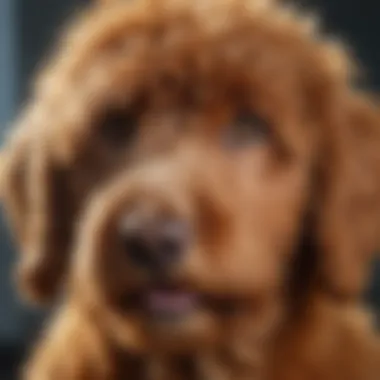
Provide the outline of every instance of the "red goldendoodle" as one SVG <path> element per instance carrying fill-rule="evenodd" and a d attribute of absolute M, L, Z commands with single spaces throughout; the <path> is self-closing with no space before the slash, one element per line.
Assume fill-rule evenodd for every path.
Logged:
<path fill-rule="evenodd" d="M 34 96 L 3 152 L 2 197 L 22 253 L 17 275 L 24 292 L 35 300 L 48 301 L 62 291 L 65 299 L 25 372 L 25 378 L 35 380 L 205 379 L 316 380 L 376 380 L 380 372 L 380 346 L 370 318 L 361 304 L 361 295 L 368 282 L 371 260 L 379 242 L 380 216 L 380 117 L 370 95 L 355 89 L 356 69 L 340 45 L 321 36 L 313 20 L 288 6 L 271 0 L 139 0 L 128 2 L 114 0 L 91 7 L 69 29 L 56 54 L 37 82 Z"/>

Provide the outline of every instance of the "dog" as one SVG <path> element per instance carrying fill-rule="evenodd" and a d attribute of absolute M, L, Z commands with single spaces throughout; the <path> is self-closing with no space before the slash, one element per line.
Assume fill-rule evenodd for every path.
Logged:
<path fill-rule="evenodd" d="M 362 305 L 362 294 L 368 282 L 372 259 L 379 243 L 380 213 L 380 117 L 374 95 L 355 87 L 358 72 L 354 61 L 341 45 L 320 33 L 314 19 L 287 5 L 272 0 L 209 0 L 205 1 L 145 0 L 126 2 L 114 0 L 92 6 L 67 30 L 57 51 L 37 81 L 33 97 L 3 150 L 1 194 L 21 254 L 17 275 L 23 293 L 33 300 L 45 303 L 61 295 L 60 307 L 25 369 L 24 377 L 31 380 L 70 379 L 118 380 L 126 378 L 145 379 L 376 380 L 380 370 L 380 348 L 370 312 Z"/>

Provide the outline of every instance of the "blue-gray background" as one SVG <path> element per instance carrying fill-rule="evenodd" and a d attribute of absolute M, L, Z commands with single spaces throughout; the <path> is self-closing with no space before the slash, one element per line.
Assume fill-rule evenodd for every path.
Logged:
<path fill-rule="evenodd" d="M 77 9 L 83 6 L 88 1 L 84 0 L 0 0 L 0 136 L 6 131 L 20 106 L 27 97 L 30 78 L 40 60 L 52 45 L 62 23 Z M 358 56 L 368 69 L 368 86 L 380 90 L 380 3 L 376 0 L 298 0 L 298 2 L 311 5 L 323 15 L 327 29 L 335 32 L 353 45 Z M 23 355 L 27 342 L 31 341 L 39 329 L 43 316 L 36 311 L 27 308 L 19 303 L 12 283 L 11 270 L 15 257 L 10 238 L 1 219 L 0 224 L 0 380 L 17 378 L 14 369 Z M 380 307 L 380 271 L 374 267 L 374 271 L 379 273 L 375 278 L 369 298 L 375 306 Z"/>

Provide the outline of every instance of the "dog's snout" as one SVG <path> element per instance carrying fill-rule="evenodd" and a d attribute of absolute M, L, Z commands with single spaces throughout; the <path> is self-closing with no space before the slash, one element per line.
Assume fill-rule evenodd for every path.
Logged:
<path fill-rule="evenodd" d="M 122 223 L 120 232 L 123 251 L 130 263 L 143 269 L 154 271 L 165 271 L 174 264 L 178 263 L 185 252 L 188 245 L 189 236 L 187 223 L 180 219 L 172 218 L 153 217 L 148 219 L 143 218 L 139 219 L 132 216 L 126 217 Z"/>

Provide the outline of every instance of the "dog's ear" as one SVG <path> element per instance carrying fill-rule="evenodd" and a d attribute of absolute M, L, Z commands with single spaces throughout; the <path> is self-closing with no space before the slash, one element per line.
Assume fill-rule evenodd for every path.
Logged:
<path fill-rule="evenodd" d="M 23 294 L 33 301 L 39 303 L 49 301 L 55 296 L 62 282 L 70 238 L 72 219 L 70 193 L 67 188 L 68 184 L 68 175 L 60 166 L 50 150 L 46 140 L 33 125 L 28 125 L 27 116 L 11 135 L 2 151 L 1 160 L 1 198 L 16 244 L 21 252 L 17 268 L 17 281 Z"/>
<path fill-rule="evenodd" d="M 317 227 L 316 231 L 318 248 L 320 249 L 320 273 L 322 284 L 338 295 L 342 296 L 355 297 L 365 290 L 370 277 L 371 264 L 380 241 L 380 111 L 369 96 L 362 94 L 351 94 L 347 96 L 342 95 L 329 105 L 330 115 L 324 126 L 320 156 L 320 173 L 318 186 L 319 190 L 317 210 Z"/>

